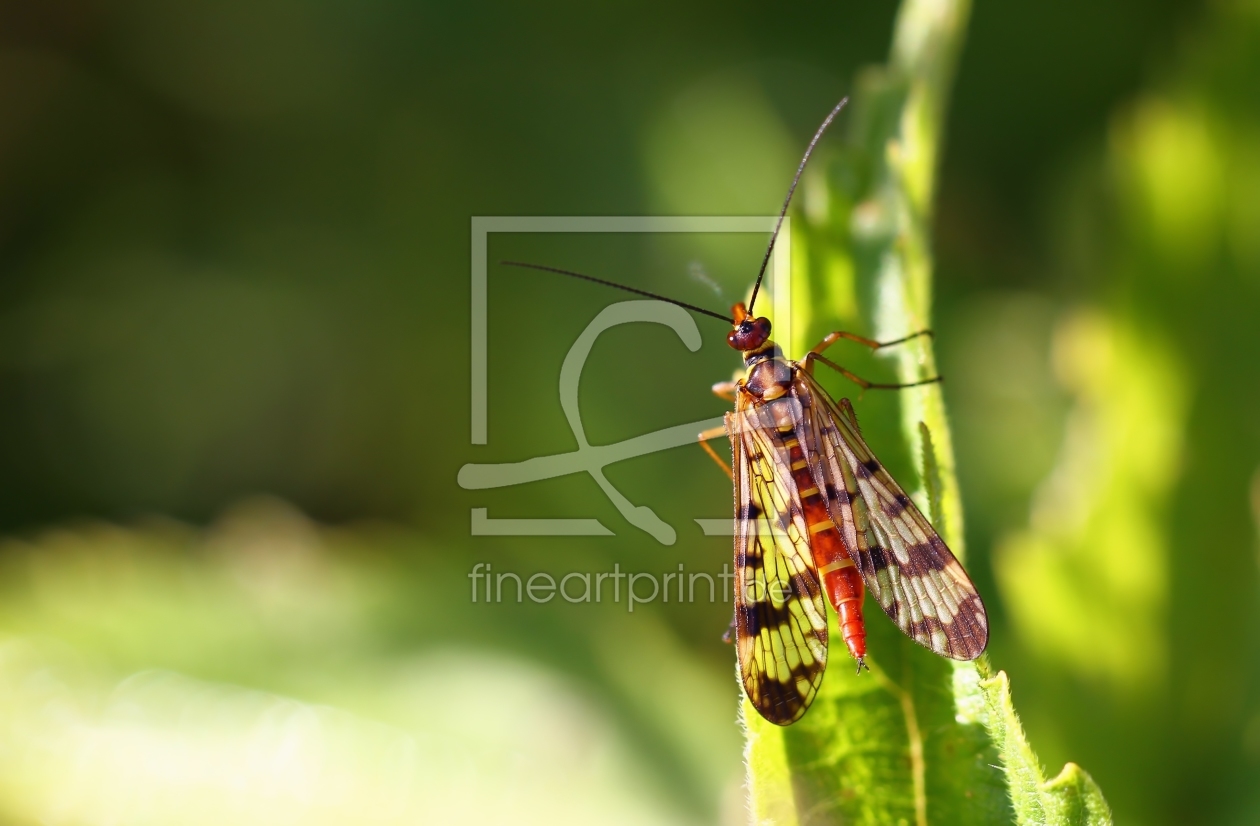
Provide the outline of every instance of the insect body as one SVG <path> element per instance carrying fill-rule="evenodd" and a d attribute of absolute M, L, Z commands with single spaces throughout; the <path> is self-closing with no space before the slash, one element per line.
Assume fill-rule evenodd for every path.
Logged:
<path fill-rule="evenodd" d="M 800 718 L 816 695 L 827 662 L 828 630 L 824 597 L 835 609 L 844 643 L 861 670 L 866 656 L 866 635 L 862 610 L 864 591 L 868 588 L 883 610 L 913 640 L 944 656 L 965 661 L 978 657 L 988 641 L 984 606 L 967 574 L 912 501 L 884 469 L 863 440 L 851 405 L 833 401 L 812 375 L 815 362 L 831 363 L 820 352 L 840 337 L 877 347 L 883 345 L 849 334 L 833 334 L 798 363 L 787 359 L 770 338 L 770 321 L 752 317 L 738 304 L 728 343 L 744 355 L 746 378 L 715 390 L 733 395 L 737 409 L 726 417 L 725 431 L 732 445 L 735 504 L 735 629 L 741 675 L 749 700 L 766 719 L 783 726 Z"/>
<path fill-rule="evenodd" d="M 987 613 L 970 579 L 934 529 L 865 443 L 851 405 L 845 399 L 837 404 L 813 377 L 815 363 L 825 364 L 865 388 L 903 388 L 911 385 L 875 384 L 860 379 L 822 354 L 842 338 L 876 349 L 900 343 L 923 333 L 883 344 L 848 332 L 833 332 L 799 361 L 788 360 L 770 337 L 770 321 L 750 314 L 783 220 L 811 151 L 848 100 L 841 100 L 817 130 L 795 174 L 747 307 L 736 304 L 731 317 L 635 288 L 566 270 L 516 262 L 504 263 L 568 275 L 669 302 L 733 324 L 726 340 L 744 357 L 746 376 L 713 389 L 736 404 L 722 427 L 700 434 L 701 445 L 733 477 L 735 506 L 735 639 L 744 690 L 756 709 L 770 722 L 786 726 L 800 718 L 818 693 L 828 657 L 827 601 L 834 607 L 844 643 L 862 671 L 867 656 L 863 604 L 866 590 L 907 636 L 940 655 L 959 660 L 975 660 L 988 644 Z M 729 468 L 705 442 L 725 435 L 730 438 L 734 463 Z"/>

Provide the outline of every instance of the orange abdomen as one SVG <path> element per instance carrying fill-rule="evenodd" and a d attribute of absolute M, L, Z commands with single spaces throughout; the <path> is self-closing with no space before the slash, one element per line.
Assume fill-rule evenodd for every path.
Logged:
<path fill-rule="evenodd" d="M 864 584 L 836 526 L 827 510 L 824 496 L 816 487 L 798 442 L 793 438 L 787 442 L 790 449 L 792 473 L 797 486 L 811 538 L 811 551 L 824 590 L 830 603 L 836 611 L 842 636 L 851 655 L 861 662 L 866 654 L 866 635 L 862 613 L 864 594 Z"/>

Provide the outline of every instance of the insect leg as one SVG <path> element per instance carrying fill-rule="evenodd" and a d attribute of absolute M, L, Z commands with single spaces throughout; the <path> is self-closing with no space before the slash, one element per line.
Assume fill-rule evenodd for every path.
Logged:
<path fill-rule="evenodd" d="M 813 371 L 813 361 L 818 361 L 828 366 L 864 389 L 901 389 L 940 382 L 942 377 L 938 376 L 914 382 L 902 383 L 877 383 L 868 381 L 812 350 L 802 361 L 803 368 L 812 375 Z"/>
<path fill-rule="evenodd" d="M 813 348 L 810 352 L 814 354 L 820 354 L 837 341 L 842 339 L 852 341 L 863 345 L 875 350 L 907 342 L 919 337 L 933 335 L 932 330 L 922 330 L 899 339 L 886 342 L 880 342 L 845 331 L 835 331 L 825 336 L 821 342 Z"/>
<path fill-rule="evenodd" d="M 738 382 L 734 380 L 716 383 L 712 387 L 712 392 L 717 396 L 727 401 L 734 401 L 738 388 Z"/>
<path fill-rule="evenodd" d="M 713 449 L 708 443 L 709 440 L 727 436 L 727 431 L 725 426 L 719 426 L 702 432 L 698 436 L 699 443 L 701 447 L 722 469 L 727 475 L 733 479 L 733 473 L 731 468 Z"/>

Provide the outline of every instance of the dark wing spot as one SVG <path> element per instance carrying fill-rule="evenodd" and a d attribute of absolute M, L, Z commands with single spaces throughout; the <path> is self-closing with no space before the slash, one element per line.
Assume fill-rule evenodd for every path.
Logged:
<path fill-rule="evenodd" d="M 891 502 L 885 502 L 881 503 L 883 511 L 891 518 L 899 518 L 911 504 L 911 500 L 904 494 L 897 494 Z"/>
<path fill-rule="evenodd" d="M 814 584 L 812 580 L 800 574 L 795 574 L 789 580 L 792 594 L 797 597 L 811 598 L 818 593 L 818 589 Z"/>
<path fill-rule="evenodd" d="M 934 545 L 941 540 L 934 542 L 913 544 L 907 546 L 907 552 L 911 560 L 910 568 L 917 572 L 932 570 L 944 570 L 948 565 L 952 557 L 947 548 L 943 549 L 947 552 L 943 556 Z"/>
<path fill-rule="evenodd" d="M 790 673 L 794 682 L 802 680 L 808 682 L 812 682 L 816 668 L 814 665 L 808 665 L 803 661 L 791 669 Z"/>
<path fill-rule="evenodd" d="M 828 500 L 833 503 L 842 506 L 846 506 L 850 504 L 851 500 L 851 496 L 848 490 L 844 488 L 839 488 L 832 484 L 828 484 L 826 488 Z"/>
<path fill-rule="evenodd" d="M 867 555 L 868 555 L 874 572 L 877 573 L 889 567 L 889 561 L 885 551 L 881 546 L 872 546 L 867 549 Z"/>
<path fill-rule="evenodd" d="M 951 650 L 950 656 L 955 659 L 970 660 L 974 659 L 982 653 L 987 645 L 988 637 L 987 627 L 978 620 L 976 616 L 985 616 L 985 610 L 978 595 L 973 594 L 960 605 L 960 609 L 953 622 L 946 630 Z"/>
<path fill-rule="evenodd" d="M 948 648 L 942 651 L 936 648 L 932 642 L 933 635 L 944 630 L 939 620 L 934 617 L 925 616 L 922 620 L 911 622 L 907 634 L 917 642 L 944 656 L 951 656 Z M 946 635 L 946 645 L 949 646 L 949 639 Z"/>
<path fill-rule="evenodd" d="M 858 475 L 866 478 L 878 472 L 881 467 L 878 461 L 874 457 L 860 464 L 857 469 Z"/>
<path fill-rule="evenodd" d="M 762 610 L 759 603 L 750 603 L 736 607 L 738 625 L 748 637 L 753 638 L 757 637 L 766 625 Z"/>
<path fill-rule="evenodd" d="M 805 698 L 801 696 L 794 686 L 778 683 L 775 687 L 765 686 L 765 696 L 757 705 L 758 709 L 767 720 L 778 725 L 787 725 L 799 719 L 807 707 Z"/>
<path fill-rule="evenodd" d="M 752 501 L 747 501 L 740 509 L 738 515 L 738 519 L 742 521 L 754 520 L 760 517 L 763 512 L 762 508 Z"/>

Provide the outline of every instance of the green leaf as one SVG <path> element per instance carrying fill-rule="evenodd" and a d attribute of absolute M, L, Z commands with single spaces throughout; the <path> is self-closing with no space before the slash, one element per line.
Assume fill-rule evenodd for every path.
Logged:
<path fill-rule="evenodd" d="M 985 657 L 972 664 L 943 660 L 912 642 L 874 611 L 867 626 L 871 674 L 855 676 L 836 657 L 808 714 L 785 729 L 764 721 L 746 700 L 743 706 L 750 810 L 755 823 L 794 824 L 1098 824 L 1110 822 L 1110 813 L 1095 783 L 1072 763 L 1047 781 L 1019 725 L 1004 672 L 992 676 Z M 930 227 L 935 168 L 947 93 L 968 12 L 967 0 L 906 0 L 898 17 L 890 64 L 862 75 L 849 112 L 850 140 L 826 175 L 813 168 L 805 180 L 806 215 L 793 239 L 793 354 L 804 352 L 831 329 L 852 329 L 888 341 L 930 327 L 931 283 Z M 900 429 L 888 428 L 878 416 L 863 422 L 867 439 L 910 491 L 915 490 L 912 456 L 923 457 L 918 500 L 955 553 L 963 558 L 963 518 L 948 422 L 939 385 L 927 385 L 876 402 L 900 405 Z M 902 382 L 916 381 L 936 374 L 930 336 L 890 349 Z M 832 618 L 832 640 L 841 638 Z"/>
<path fill-rule="evenodd" d="M 994 742 L 998 744 L 1003 764 L 1007 773 L 1010 792 L 1020 824 L 1075 824 L 1101 826 L 1112 822 L 1111 813 L 1098 786 L 1086 772 L 1074 763 L 1067 763 L 1056 777 L 1047 780 L 1039 762 L 1027 740 L 1012 702 L 1008 676 L 1003 672 L 979 680 L 985 703 L 984 722 Z M 987 673 L 987 662 L 976 670 Z"/>
<path fill-rule="evenodd" d="M 929 517 L 939 532 L 948 534 L 948 528 L 940 505 L 944 483 L 940 467 L 936 459 L 935 447 L 932 441 L 930 430 L 925 422 L 919 422 L 919 430 L 922 446 L 923 468 L 923 480 L 929 504 Z"/>

